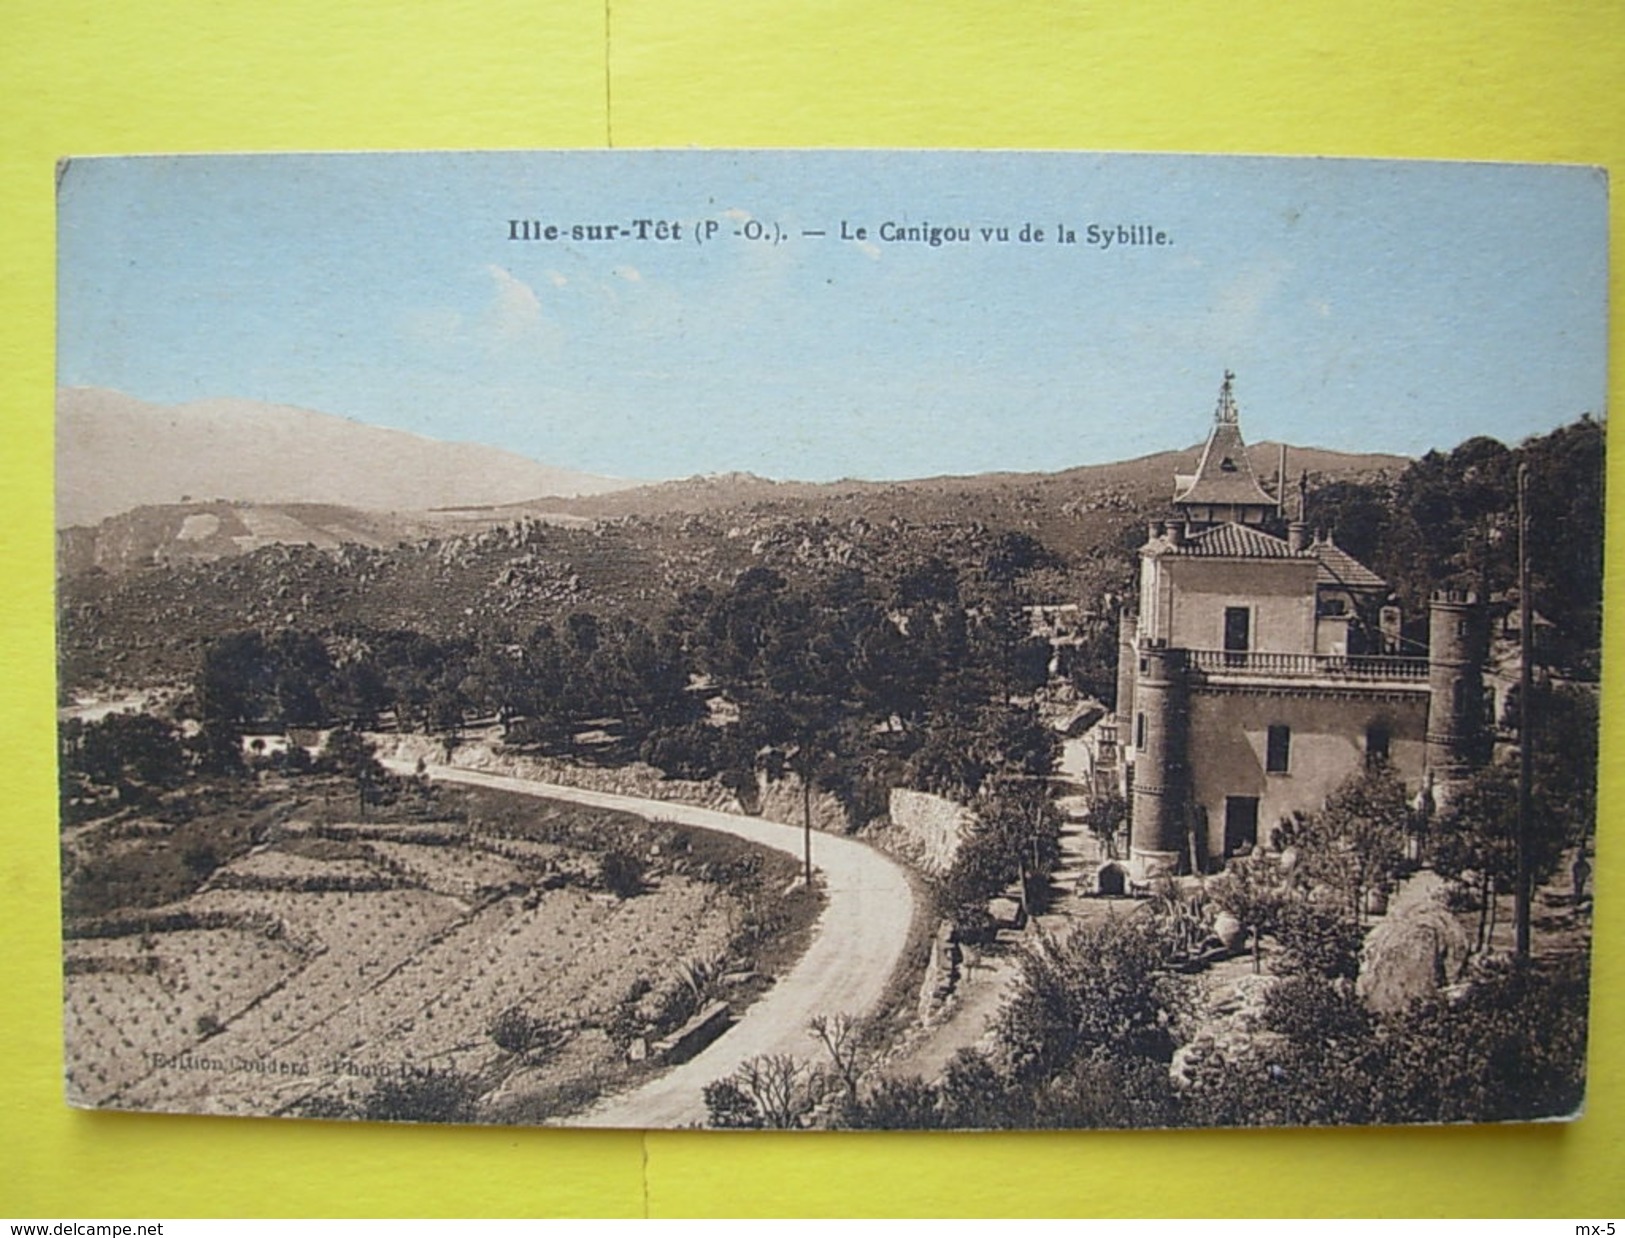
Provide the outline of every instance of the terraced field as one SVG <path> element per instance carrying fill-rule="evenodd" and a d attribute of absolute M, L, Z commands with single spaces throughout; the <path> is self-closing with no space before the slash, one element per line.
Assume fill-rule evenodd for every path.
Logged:
<path fill-rule="evenodd" d="M 431 1117 L 534 1122 L 559 1118 L 657 1068 L 628 1047 L 653 1038 L 683 1010 L 683 986 L 735 969 L 735 983 L 765 985 L 739 944 L 749 910 L 737 886 L 660 859 L 651 864 L 643 893 L 621 899 L 595 880 L 599 858 L 586 849 L 456 822 L 419 825 L 313 824 L 295 819 L 215 872 L 179 902 L 70 922 L 65 969 L 68 1096 L 74 1104 L 125 1109 L 248 1115 Z M 457 1111 L 381 1112 L 379 1098 L 437 1091 L 458 1098 Z M 525 1033 L 520 1044 L 493 1031 L 505 1020 Z"/>

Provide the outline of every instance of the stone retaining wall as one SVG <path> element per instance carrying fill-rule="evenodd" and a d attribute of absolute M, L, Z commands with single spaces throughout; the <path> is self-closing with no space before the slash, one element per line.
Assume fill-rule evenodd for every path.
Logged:
<path fill-rule="evenodd" d="M 962 842 L 975 822 L 975 814 L 968 808 L 942 796 L 903 788 L 895 788 L 890 792 L 888 842 L 929 874 L 940 876 L 952 866 Z"/>
<path fill-rule="evenodd" d="M 740 796 L 717 780 L 697 781 L 664 778 L 656 768 L 639 762 L 614 768 L 579 765 L 562 759 L 515 752 L 483 743 L 464 743 L 454 748 L 449 761 L 440 738 L 421 735 L 373 735 L 380 757 L 440 764 L 487 773 L 556 783 L 588 790 L 658 800 L 759 817 L 784 824 L 801 825 L 803 808 L 800 781 L 790 773 L 776 783 L 759 774 L 754 804 L 743 803 Z M 815 792 L 812 798 L 812 823 L 820 831 L 845 833 L 846 815 L 839 801 L 827 793 Z"/>

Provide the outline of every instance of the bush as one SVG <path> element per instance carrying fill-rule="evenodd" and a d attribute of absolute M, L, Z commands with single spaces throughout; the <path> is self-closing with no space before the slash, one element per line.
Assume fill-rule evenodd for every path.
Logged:
<path fill-rule="evenodd" d="M 702 1092 L 707 1111 L 708 1126 L 721 1129 L 756 1129 L 763 1125 L 762 1117 L 752 1100 L 732 1078 L 723 1078 L 706 1085 Z"/>
<path fill-rule="evenodd" d="M 480 1089 L 475 1079 L 446 1072 L 437 1072 L 432 1074 L 385 1080 L 376 1085 L 362 1105 L 361 1116 L 368 1121 L 449 1122 L 475 1122 Z"/>
<path fill-rule="evenodd" d="M 1281 977 L 1264 995 L 1264 1021 L 1266 1027 L 1306 1046 L 1325 1046 L 1331 1042 L 1357 1040 L 1369 1037 L 1372 1027 L 1368 1013 L 1347 984 L 1333 984 L 1315 975 L 1302 974 Z"/>
<path fill-rule="evenodd" d="M 917 1076 L 898 1079 L 882 1079 L 873 1085 L 858 1099 L 849 1099 L 841 1108 L 837 1124 L 850 1129 L 897 1130 L 941 1129 L 945 1126 L 940 1090 Z"/>
<path fill-rule="evenodd" d="M 632 898 L 644 892 L 645 884 L 646 864 L 642 857 L 623 847 L 613 847 L 603 855 L 601 862 L 601 875 L 605 888 L 622 900 Z"/>
<path fill-rule="evenodd" d="M 1032 1080 L 1056 1073 L 1075 1060 L 1098 1050 L 1168 1063 L 1175 1047 L 1171 1029 L 1176 987 L 1168 973 L 1169 947 L 1158 925 L 1141 916 L 1083 925 L 1057 943 L 1042 942 L 1024 959 L 1022 972 L 998 1023 L 1018 1079 Z"/>
<path fill-rule="evenodd" d="M 1358 975 L 1364 933 L 1360 927 L 1346 916 L 1323 905 L 1295 900 L 1282 906 L 1277 923 L 1277 935 L 1284 952 L 1281 970 L 1288 974 L 1352 980 Z"/>
<path fill-rule="evenodd" d="M 1535 963 L 1516 964 L 1478 981 L 1464 999 L 1454 1003 L 1442 999 L 1420 1005 L 1384 1025 L 1383 1030 L 1393 1045 L 1391 1077 L 1384 1083 L 1397 1108 L 1392 1121 L 1511 1121 L 1570 1115 L 1584 1100 L 1588 1002 L 1585 960 L 1580 957 L 1548 970 Z"/>
<path fill-rule="evenodd" d="M 550 1055 L 563 1041 L 563 1031 L 554 1020 L 531 1017 L 518 1007 L 511 1007 L 495 1018 L 487 1031 L 492 1041 L 506 1052 L 532 1059 Z"/>
<path fill-rule="evenodd" d="M 941 1088 L 944 1125 L 950 1129 L 998 1129 L 1026 1125 L 1027 1106 L 1017 1101 L 1015 1090 L 1009 1078 L 1000 1072 L 985 1054 L 969 1048 L 960 1050 L 950 1059 Z"/>

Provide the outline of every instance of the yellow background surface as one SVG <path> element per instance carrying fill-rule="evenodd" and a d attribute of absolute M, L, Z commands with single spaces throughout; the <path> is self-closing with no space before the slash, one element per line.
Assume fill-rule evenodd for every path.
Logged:
<path fill-rule="evenodd" d="M 1618 3 L 1231 3 L 825 2 L 751 6 L 687 0 L 585 0 L 581 3 L 97 3 L 3 0 L 0 16 L 0 579 L 0 1216 L 54 1220 L 103 1216 L 886 1214 L 1233 1215 L 1573 1215 L 1597 1219 L 1625 1214 L 1625 808 L 1621 727 L 1622 623 L 1610 616 L 1589 1115 L 1577 1123 L 1517 1128 L 1007 1135 L 747 1135 L 420 1128 L 80 1113 L 62 1103 L 57 868 L 54 822 L 52 613 L 53 164 L 60 155 L 157 151 L 672 146 L 972 146 L 1309 154 L 1583 162 L 1625 171 L 1625 6 Z M 1609 597 L 1621 597 L 1622 503 L 1611 506 Z M 1625 451 L 1612 451 L 1613 494 L 1625 493 Z"/>

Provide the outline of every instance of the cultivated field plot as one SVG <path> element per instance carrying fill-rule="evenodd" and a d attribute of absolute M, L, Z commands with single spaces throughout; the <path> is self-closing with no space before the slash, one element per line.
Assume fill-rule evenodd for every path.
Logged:
<path fill-rule="evenodd" d="M 652 1065 L 642 1050 L 700 996 L 695 976 L 717 975 L 744 918 L 743 902 L 724 885 L 655 869 L 635 897 L 617 897 L 587 880 L 597 859 L 572 847 L 477 832 L 464 825 L 320 825 L 290 820 L 269 840 L 216 869 L 194 894 L 174 903 L 71 925 L 64 966 L 68 1096 L 75 1105 L 241 1115 L 367 1116 L 537 1122 L 564 1115 Z"/>

